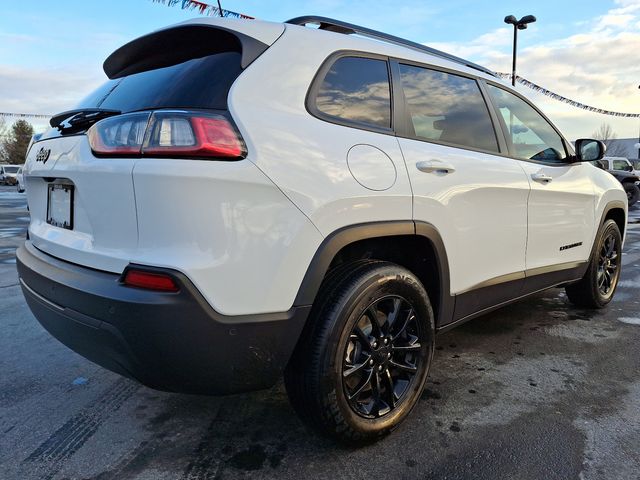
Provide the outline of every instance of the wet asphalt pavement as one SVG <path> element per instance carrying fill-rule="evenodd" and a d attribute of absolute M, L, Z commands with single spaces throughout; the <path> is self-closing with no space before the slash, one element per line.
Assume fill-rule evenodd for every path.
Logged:
<path fill-rule="evenodd" d="M 306 431 L 291 409 L 281 385 L 267 391 L 218 399 L 156 392 L 97 367 L 54 340 L 33 318 L 19 290 L 13 251 L 23 239 L 28 221 L 25 196 L 8 187 L 0 187 L 0 436 L 0 479 L 127 479 L 340 478 L 527 479 L 640 479 L 640 222 L 640 209 L 632 211 L 623 260 L 624 268 L 617 296 L 607 309 L 595 312 L 570 307 L 562 289 L 551 290 L 477 319 L 437 338 L 437 349 L 427 388 L 409 420 L 388 438 L 375 445 L 357 450 L 342 449 Z"/>

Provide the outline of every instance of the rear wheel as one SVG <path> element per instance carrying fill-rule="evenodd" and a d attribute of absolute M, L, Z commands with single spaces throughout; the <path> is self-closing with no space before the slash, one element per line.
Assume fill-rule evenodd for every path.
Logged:
<path fill-rule="evenodd" d="M 632 183 L 625 183 L 624 188 L 627 195 L 628 201 L 628 206 L 630 207 L 634 205 L 640 198 L 640 188 L 636 185 Z"/>
<path fill-rule="evenodd" d="M 434 331 L 434 315 L 425 290 L 417 278 L 408 270 L 388 262 L 364 262 L 330 275 L 324 283 L 314 305 L 308 324 L 285 373 L 285 384 L 292 404 L 303 420 L 320 432 L 349 443 L 366 443 L 382 437 L 394 429 L 409 413 L 418 401 L 426 380 L 433 353 Z"/>
<path fill-rule="evenodd" d="M 590 308 L 601 308 L 607 305 L 613 297 L 619 280 L 621 270 L 622 238 L 617 224 L 612 220 L 607 220 L 601 229 L 596 242 L 596 247 L 585 276 L 578 282 L 566 287 L 567 296 L 571 302 L 578 306 Z"/>

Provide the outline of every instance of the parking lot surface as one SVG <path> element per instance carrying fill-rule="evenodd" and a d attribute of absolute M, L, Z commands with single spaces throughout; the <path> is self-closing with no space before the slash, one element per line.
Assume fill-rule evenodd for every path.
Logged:
<path fill-rule="evenodd" d="M 0 436 L 0 479 L 123 479 L 296 478 L 573 479 L 640 479 L 640 210 L 631 211 L 623 262 L 622 280 L 615 298 L 607 309 L 595 312 L 572 308 L 561 289 L 553 289 L 470 322 L 437 338 L 437 349 L 427 387 L 421 401 L 407 421 L 387 439 L 363 449 L 347 449 L 315 436 L 304 428 L 289 405 L 282 385 L 257 393 L 218 398 L 173 394 L 153 391 L 96 366 L 58 343 L 37 323 L 24 302 L 15 270 L 14 250 L 24 239 L 28 222 L 25 194 L 18 194 L 13 187 L 0 187 Z"/>

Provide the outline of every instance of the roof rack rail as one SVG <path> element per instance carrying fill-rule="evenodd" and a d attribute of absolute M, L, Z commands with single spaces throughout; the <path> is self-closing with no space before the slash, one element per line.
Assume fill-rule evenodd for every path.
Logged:
<path fill-rule="evenodd" d="M 355 34 L 374 39 L 379 40 L 425 52 L 483 72 L 493 76 L 497 76 L 494 72 L 486 68 L 471 62 L 439 50 L 408 40 L 382 32 L 342 21 L 320 16 L 301 16 L 286 21 L 285 23 L 302 26 L 310 24 L 319 25 L 319 29 L 346 34 Z"/>

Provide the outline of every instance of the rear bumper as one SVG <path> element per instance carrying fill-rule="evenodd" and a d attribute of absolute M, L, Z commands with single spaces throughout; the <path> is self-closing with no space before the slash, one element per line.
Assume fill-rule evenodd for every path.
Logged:
<path fill-rule="evenodd" d="M 188 279 L 178 272 L 168 271 L 181 287 L 178 293 L 155 292 L 124 286 L 119 281 L 119 275 L 94 270 L 62 261 L 41 252 L 28 241 L 16 253 L 20 281 L 27 303 L 38 320 L 54 337 L 73 350 L 103 367 L 136 380 L 152 388 L 176 392 L 210 394 L 228 394 L 271 387 L 278 380 L 296 344 L 310 307 L 295 307 L 285 313 L 241 316 L 223 316 L 214 311 Z"/>

